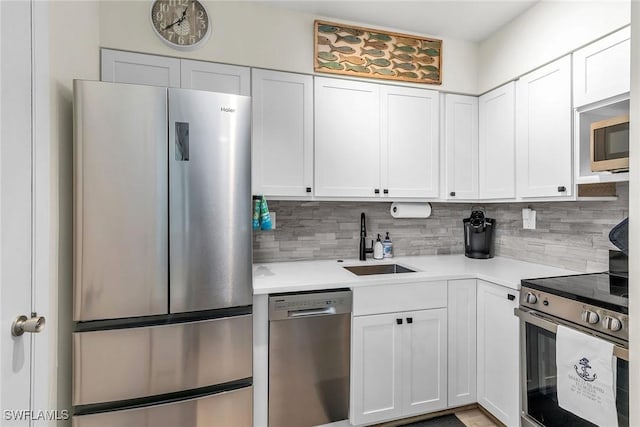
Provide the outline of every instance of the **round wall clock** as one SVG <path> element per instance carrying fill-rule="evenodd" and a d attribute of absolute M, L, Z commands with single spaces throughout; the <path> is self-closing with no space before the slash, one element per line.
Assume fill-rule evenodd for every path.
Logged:
<path fill-rule="evenodd" d="M 204 5 L 199 0 L 154 0 L 151 6 L 151 23 L 156 33 L 165 43 L 174 48 L 182 50 L 188 50 L 196 48 L 205 42 L 209 37 L 211 33 L 211 22 L 210 17 Z"/>

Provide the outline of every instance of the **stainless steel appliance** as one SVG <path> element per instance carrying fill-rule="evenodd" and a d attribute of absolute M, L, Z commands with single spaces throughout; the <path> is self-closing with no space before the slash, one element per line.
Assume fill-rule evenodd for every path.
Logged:
<path fill-rule="evenodd" d="M 465 246 L 465 256 L 470 258 L 483 259 L 493 258 L 494 246 L 493 239 L 495 223 L 495 219 L 489 218 L 484 216 L 484 212 L 480 211 L 472 211 L 470 217 L 463 219 Z"/>
<path fill-rule="evenodd" d="M 349 406 L 350 342 L 350 316 L 352 305 L 352 293 L 348 290 L 289 294 L 277 294 L 269 296 L 269 427 L 310 427 L 347 419 Z"/>
<path fill-rule="evenodd" d="M 85 81 L 74 81 L 75 193 L 73 380 L 74 426 L 223 427 L 252 425 L 252 285 L 250 162 L 250 98 L 199 91 Z"/>
<path fill-rule="evenodd" d="M 619 426 L 629 426 L 628 314 L 628 282 L 625 276 L 606 273 L 590 274 L 523 280 L 520 295 L 520 304 L 516 311 L 521 320 L 521 389 L 522 426 L 537 427 L 594 426 L 590 422 L 558 406 L 556 367 L 556 331 L 560 324 L 614 343 L 614 355 L 616 359 L 616 405 Z"/>
<path fill-rule="evenodd" d="M 592 123 L 590 127 L 590 144 L 591 166 L 591 171 L 626 171 L 629 167 L 629 115 L 622 115 L 616 117 Z"/>

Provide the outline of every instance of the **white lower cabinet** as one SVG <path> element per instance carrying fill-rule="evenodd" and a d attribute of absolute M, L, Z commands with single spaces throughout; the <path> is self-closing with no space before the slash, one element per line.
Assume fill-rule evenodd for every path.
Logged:
<path fill-rule="evenodd" d="M 453 407 L 476 403 L 476 372 L 476 279 L 466 279 L 463 280 L 448 281 L 447 321 L 448 333 L 448 378 L 447 382 L 448 396 L 448 407 Z"/>
<path fill-rule="evenodd" d="M 518 306 L 519 292 L 505 287 L 478 280 L 477 287 L 477 401 L 481 405 L 506 426 L 519 426 L 519 398 L 520 394 L 519 377 L 519 320 L 514 314 L 514 309 Z"/>
<path fill-rule="evenodd" d="M 433 309 L 362 316 L 354 316 L 352 332 L 352 358 L 350 422 L 354 425 L 362 425 L 444 409 L 447 405 L 447 362 L 446 355 L 447 319 L 446 308 Z"/>

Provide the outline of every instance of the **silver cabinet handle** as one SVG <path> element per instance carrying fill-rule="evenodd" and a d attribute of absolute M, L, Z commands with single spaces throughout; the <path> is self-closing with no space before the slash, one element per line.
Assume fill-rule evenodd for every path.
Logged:
<path fill-rule="evenodd" d="M 12 336 L 20 336 L 24 334 L 24 332 L 35 333 L 39 333 L 44 329 L 46 322 L 45 316 L 39 316 L 35 313 L 32 313 L 32 317 L 28 319 L 26 315 L 21 315 L 16 318 L 12 324 L 11 329 Z"/>

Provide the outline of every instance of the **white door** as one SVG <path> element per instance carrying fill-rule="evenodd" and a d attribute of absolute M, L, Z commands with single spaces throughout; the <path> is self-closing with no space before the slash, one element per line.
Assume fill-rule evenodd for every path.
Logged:
<path fill-rule="evenodd" d="M 448 288 L 447 315 L 448 321 L 447 325 L 448 333 L 448 407 L 460 406 L 476 402 L 476 382 L 477 378 L 476 371 L 476 279 L 471 279 L 448 281 Z"/>
<path fill-rule="evenodd" d="M 50 212 L 49 197 L 48 86 L 48 69 L 48 7 L 46 2 L 0 2 L 0 91 L 1 95 L 0 114 L 0 338 L 0 426 L 46 425 L 46 421 L 37 414 L 49 409 L 49 350 L 51 328 L 39 334 L 24 333 L 18 336 L 12 336 L 14 318 L 20 315 L 30 318 L 37 309 L 44 315 L 49 308 L 49 218 Z"/>
<path fill-rule="evenodd" d="M 511 82 L 479 97 L 479 196 L 480 200 L 514 198 L 516 186 L 515 165 L 515 83 Z"/>
<path fill-rule="evenodd" d="M 520 385 L 519 380 L 519 320 L 514 314 L 514 309 L 518 306 L 519 292 L 514 290 L 490 283 L 478 280 L 477 291 L 477 331 L 478 403 L 508 427 L 519 426 Z"/>
<path fill-rule="evenodd" d="M 378 197 L 380 192 L 380 112 L 379 85 L 348 80 L 315 77 L 315 109 L 315 196 Z"/>
<path fill-rule="evenodd" d="M 202 90 L 248 96 L 250 95 L 250 69 L 246 67 L 214 63 L 210 62 L 189 60 L 182 59 L 180 62 L 180 87 L 182 88 Z"/>
<path fill-rule="evenodd" d="M 446 193 L 445 198 L 450 199 L 476 200 L 478 196 L 478 97 L 446 94 L 445 99 L 445 120 L 444 139 L 446 162 Z"/>
<path fill-rule="evenodd" d="M 518 197 L 564 197 L 572 195 L 572 151 L 571 62 L 571 57 L 569 55 L 538 69 L 522 77 L 517 82 L 516 93 L 516 147 L 518 183 Z"/>
<path fill-rule="evenodd" d="M 101 49 L 101 81 L 171 87 L 180 87 L 180 59 L 174 58 L 115 50 Z"/>
<path fill-rule="evenodd" d="M 252 193 L 268 196 L 311 196 L 313 175 L 313 81 L 312 76 L 257 69 L 252 69 Z"/>
<path fill-rule="evenodd" d="M 439 151 L 438 147 L 439 111 L 439 96 L 438 91 L 380 85 L 381 105 L 381 182 L 383 197 L 409 197 L 418 198 L 439 197 Z"/>
<path fill-rule="evenodd" d="M 352 342 L 350 412 L 350 422 L 354 425 L 377 422 L 400 417 L 402 413 L 401 401 L 402 395 L 399 389 L 401 385 L 401 366 L 400 361 L 403 338 L 403 324 L 398 324 L 403 318 L 403 313 L 385 314 L 353 317 Z"/>
<path fill-rule="evenodd" d="M 402 397 L 402 416 L 408 416 L 440 410 L 447 407 L 447 308 L 441 308 L 403 313 L 403 341 L 401 361 L 403 372 L 401 389 Z"/>

